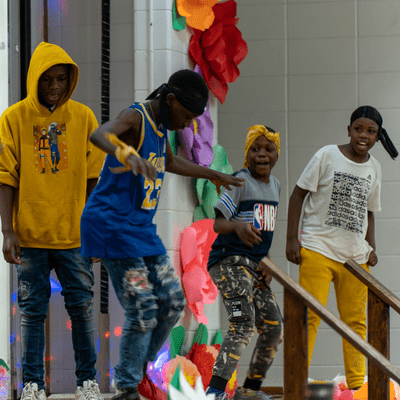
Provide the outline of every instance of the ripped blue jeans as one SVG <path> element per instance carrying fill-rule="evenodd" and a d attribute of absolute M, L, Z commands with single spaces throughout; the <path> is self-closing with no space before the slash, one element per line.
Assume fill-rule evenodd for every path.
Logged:
<path fill-rule="evenodd" d="M 18 302 L 21 312 L 21 336 L 23 379 L 24 384 L 30 382 L 38 384 L 39 390 L 46 387 L 43 379 L 44 371 L 44 363 L 43 359 L 45 343 L 44 323 L 47 316 L 48 304 L 51 293 L 50 278 L 50 271 L 54 268 L 61 285 L 66 309 L 71 320 L 72 337 L 76 366 L 77 385 L 82 387 L 84 380 L 95 380 L 96 372 L 95 367 L 96 359 L 94 309 L 93 308 L 93 291 L 94 277 L 90 258 L 81 256 L 79 248 L 62 250 L 27 248 L 21 248 L 21 264 L 16 265 L 18 277 Z"/>
<path fill-rule="evenodd" d="M 157 353 L 168 337 L 170 332 L 181 316 L 185 304 L 185 300 L 179 277 L 175 275 L 175 271 L 167 255 L 158 255 L 157 256 L 120 259 L 102 259 L 103 264 L 108 271 L 119 301 L 125 312 L 126 321 L 123 328 L 120 346 L 120 354 L 119 363 L 115 368 L 114 383 L 119 390 L 124 389 L 135 388 L 141 382 L 143 375 L 143 367 L 149 361 L 155 361 Z"/>

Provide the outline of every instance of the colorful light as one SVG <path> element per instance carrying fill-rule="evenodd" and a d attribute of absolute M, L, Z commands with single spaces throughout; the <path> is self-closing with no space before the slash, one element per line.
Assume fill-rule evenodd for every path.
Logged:
<path fill-rule="evenodd" d="M 165 391 L 166 391 L 166 386 L 163 380 L 161 371 L 164 364 L 170 360 L 170 342 L 171 341 L 167 340 L 157 354 L 157 360 L 152 363 L 148 364 L 147 372 L 148 376 L 157 387 Z"/>
<path fill-rule="evenodd" d="M 51 292 L 55 292 L 63 290 L 62 289 L 61 284 L 52 278 L 50 278 Z"/>
<path fill-rule="evenodd" d="M 7 396 L 7 381 L 9 380 L 9 376 L 7 372 L 9 369 L 5 362 L 1 359 L 0 360 L 0 400 L 5 400 Z"/>
<path fill-rule="evenodd" d="M 122 328 L 121 326 L 117 326 L 114 330 L 114 335 L 118 337 L 119 336 L 122 334 Z"/>
<path fill-rule="evenodd" d="M 10 344 L 13 344 L 15 340 L 16 336 L 15 338 L 15 332 L 12 332 L 10 335 L 9 342 L 10 340 Z"/>

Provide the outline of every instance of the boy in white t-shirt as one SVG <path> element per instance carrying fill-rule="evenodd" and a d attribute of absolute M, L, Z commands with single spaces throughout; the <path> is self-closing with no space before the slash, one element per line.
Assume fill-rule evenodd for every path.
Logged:
<path fill-rule="evenodd" d="M 328 145 L 319 150 L 310 161 L 299 178 L 289 201 L 286 255 L 288 260 L 300 266 L 299 283 L 326 307 L 330 283 L 334 282 L 338 309 L 341 319 L 362 337 L 366 339 L 366 320 L 367 288 L 342 265 L 349 259 L 354 259 L 366 270 L 376 265 L 378 260 L 375 251 L 374 222 L 374 212 L 380 211 L 381 171 L 379 162 L 368 153 L 379 139 L 393 159 L 398 155 L 386 132 L 382 127 L 382 117 L 374 107 L 362 106 L 353 112 L 348 130 L 349 143 L 342 145 Z M 353 392 L 363 385 L 365 372 L 365 358 L 360 352 L 343 339 L 343 352 L 347 385 Z M 309 310 L 308 315 L 308 362 L 310 363 L 318 327 L 321 320 L 315 313 Z M 301 242 L 298 237 L 300 217 L 304 202 L 304 211 L 301 223 Z"/>

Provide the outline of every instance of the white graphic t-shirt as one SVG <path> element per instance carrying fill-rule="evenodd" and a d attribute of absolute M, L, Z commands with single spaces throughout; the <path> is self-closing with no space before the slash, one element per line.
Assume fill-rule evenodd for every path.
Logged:
<path fill-rule="evenodd" d="M 297 181 L 298 186 L 310 192 L 305 200 L 301 231 L 301 245 L 306 248 L 320 253 L 329 258 L 343 263 L 351 258 L 360 263 L 366 263 L 372 248 L 365 239 L 368 226 L 368 211 L 376 212 L 381 210 L 380 200 L 381 184 L 381 168 L 379 163 L 372 155 L 366 163 L 357 163 L 350 160 L 342 154 L 337 145 L 328 145 L 319 150 L 312 158 Z"/>

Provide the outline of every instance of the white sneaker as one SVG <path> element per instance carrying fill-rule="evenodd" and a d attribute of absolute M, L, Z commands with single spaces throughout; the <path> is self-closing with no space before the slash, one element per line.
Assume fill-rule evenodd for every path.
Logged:
<path fill-rule="evenodd" d="M 35 383 L 30 382 L 25 384 L 20 400 L 47 400 L 47 397 L 44 390 L 42 388 L 39 392 L 38 389 L 38 385 Z"/>
<path fill-rule="evenodd" d="M 83 387 L 77 387 L 75 394 L 75 400 L 104 400 L 100 392 L 98 385 L 95 380 L 88 380 L 83 382 Z"/>

